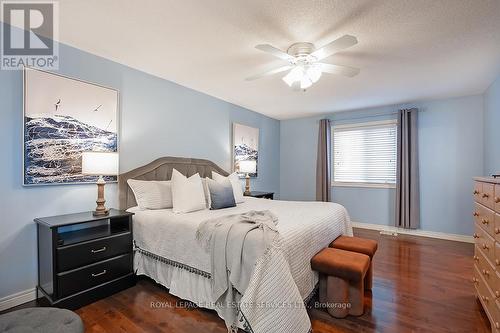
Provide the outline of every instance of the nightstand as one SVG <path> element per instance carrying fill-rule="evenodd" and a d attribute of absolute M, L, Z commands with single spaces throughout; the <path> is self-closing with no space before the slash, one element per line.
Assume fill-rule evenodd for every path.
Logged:
<path fill-rule="evenodd" d="M 91 212 L 87 212 L 34 219 L 37 224 L 38 258 L 38 274 L 37 297 L 41 293 L 40 302 L 52 306 L 75 309 L 135 285 L 135 275 L 133 269 L 133 242 L 132 213 L 110 209 L 109 215 L 96 217 Z"/>
<path fill-rule="evenodd" d="M 263 198 L 273 200 L 274 196 L 274 192 L 255 191 L 251 191 L 249 195 L 245 195 L 248 196 L 258 198 Z"/>

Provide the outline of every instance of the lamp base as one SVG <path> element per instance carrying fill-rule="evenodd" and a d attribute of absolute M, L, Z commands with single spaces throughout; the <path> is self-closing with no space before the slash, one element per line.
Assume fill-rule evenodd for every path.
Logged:
<path fill-rule="evenodd" d="M 246 182 L 246 184 L 244 194 L 245 196 L 249 196 L 251 194 L 250 189 L 250 177 L 248 173 L 246 173 L 246 178 L 245 176 Z"/>
<path fill-rule="evenodd" d="M 98 190 L 98 196 L 96 201 L 97 205 L 95 212 L 94 210 L 93 212 L 93 216 L 106 216 L 109 214 L 109 210 L 105 207 L 104 190 L 105 182 L 102 176 L 100 176 L 96 184 L 97 184 Z"/>
<path fill-rule="evenodd" d="M 99 217 L 101 216 L 105 216 L 109 215 L 109 210 L 107 209 L 103 210 L 99 210 L 99 211 L 97 210 L 93 211 L 93 216 Z"/>

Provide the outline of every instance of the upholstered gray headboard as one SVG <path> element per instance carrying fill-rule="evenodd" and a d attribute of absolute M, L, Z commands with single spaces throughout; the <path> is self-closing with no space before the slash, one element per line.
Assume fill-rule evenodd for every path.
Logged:
<path fill-rule="evenodd" d="M 212 170 L 222 175 L 227 176 L 227 172 L 209 160 L 188 158 L 170 157 L 162 157 L 152 162 L 122 174 L 118 176 L 119 190 L 119 203 L 120 209 L 127 209 L 137 205 L 134 195 L 127 183 L 127 179 L 148 180 L 157 180 L 161 181 L 170 180 L 174 168 L 188 177 L 197 173 L 202 177 L 211 177 Z"/>

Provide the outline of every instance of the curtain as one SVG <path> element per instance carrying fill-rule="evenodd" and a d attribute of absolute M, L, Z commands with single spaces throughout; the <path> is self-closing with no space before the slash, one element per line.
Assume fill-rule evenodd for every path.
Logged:
<path fill-rule="evenodd" d="M 397 227 L 415 229 L 419 227 L 420 214 L 419 205 L 419 184 L 417 128 L 418 110 L 414 108 L 410 109 L 399 110 L 398 116 L 397 157 L 396 188 L 396 218 L 395 222 Z"/>
<path fill-rule="evenodd" d="M 316 177 L 316 200 L 327 202 L 331 201 L 331 136 L 331 125 L 329 119 L 322 119 L 319 124 L 318 143 Z"/>

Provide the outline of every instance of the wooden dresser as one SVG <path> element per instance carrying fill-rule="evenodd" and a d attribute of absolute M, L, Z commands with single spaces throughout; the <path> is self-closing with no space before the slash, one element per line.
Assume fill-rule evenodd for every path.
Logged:
<path fill-rule="evenodd" d="M 474 232 L 475 245 L 474 258 L 474 270 L 472 279 L 476 290 L 476 294 L 489 318 L 493 332 L 500 333 L 500 179 L 478 177 L 474 179 L 474 210 L 473 214 L 475 223 Z"/>

